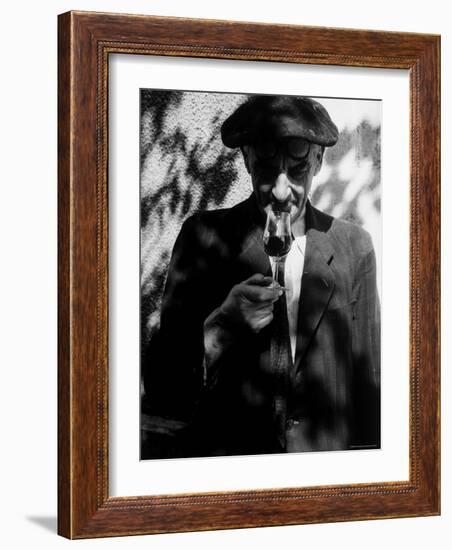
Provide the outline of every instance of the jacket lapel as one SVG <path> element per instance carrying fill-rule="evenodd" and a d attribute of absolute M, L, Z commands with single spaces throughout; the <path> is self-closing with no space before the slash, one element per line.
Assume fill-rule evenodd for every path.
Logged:
<path fill-rule="evenodd" d="M 252 274 L 257 273 L 261 273 L 265 275 L 271 275 L 271 267 L 269 259 L 264 250 L 262 238 L 263 232 L 259 226 L 255 226 L 247 236 L 243 244 L 241 252 L 239 256 L 239 261 L 241 265 L 245 266 L 248 271 Z"/>
<path fill-rule="evenodd" d="M 264 250 L 263 243 L 263 227 L 265 220 L 259 212 L 253 193 L 245 202 L 238 218 L 236 221 L 237 240 L 240 244 L 240 252 L 238 258 L 239 264 L 247 270 L 250 274 L 261 273 L 265 275 L 271 275 L 271 267 L 269 259 Z M 243 228 L 246 228 L 246 233 L 243 235 Z"/>
<path fill-rule="evenodd" d="M 316 223 L 315 215 L 310 207 L 311 213 L 307 220 L 308 224 L 305 259 L 300 298 L 295 361 L 295 373 L 300 368 L 300 364 L 306 352 L 320 322 L 333 293 L 335 285 L 335 277 L 330 265 L 333 259 L 333 250 L 326 232 L 320 229 L 320 225 Z"/>

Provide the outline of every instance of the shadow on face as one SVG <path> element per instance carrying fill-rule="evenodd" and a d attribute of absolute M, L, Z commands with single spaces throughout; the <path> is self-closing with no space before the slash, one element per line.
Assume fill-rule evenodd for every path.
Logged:
<path fill-rule="evenodd" d="M 259 208 L 264 212 L 273 204 L 278 203 L 283 204 L 285 209 L 290 212 L 292 222 L 304 216 L 306 203 L 314 176 L 318 173 L 321 167 L 323 156 L 323 146 L 303 141 L 306 145 L 305 149 L 299 148 L 300 155 L 294 154 L 290 146 L 290 140 L 273 141 L 274 146 L 266 148 L 260 145 L 247 145 L 242 147 L 242 151 L 246 168 L 252 179 L 253 189 L 256 196 Z"/>

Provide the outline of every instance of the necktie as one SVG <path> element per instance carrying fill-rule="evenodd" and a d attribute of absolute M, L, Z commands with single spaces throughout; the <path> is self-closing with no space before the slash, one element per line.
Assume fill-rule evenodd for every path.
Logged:
<path fill-rule="evenodd" d="M 274 412 L 278 439 L 283 449 L 286 449 L 286 419 L 287 401 L 292 363 L 288 322 L 286 297 L 284 292 L 274 304 L 272 327 L 271 356 L 271 362 L 275 378 L 275 390 L 273 402 Z M 282 260 L 279 267 L 277 280 L 280 285 L 284 287 L 284 260 Z"/>

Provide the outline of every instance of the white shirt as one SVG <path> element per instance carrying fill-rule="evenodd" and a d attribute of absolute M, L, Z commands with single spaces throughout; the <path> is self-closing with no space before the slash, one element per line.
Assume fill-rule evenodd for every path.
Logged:
<path fill-rule="evenodd" d="M 285 264 L 284 279 L 286 290 L 285 294 L 286 298 L 290 341 L 293 362 L 295 359 L 299 304 L 301 289 L 302 277 L 304 266 L 306 243 L 306 235 L 294 237 L 291 248 L 285 259 Z M 271 262 L 273 271 L 275 263 L 272 258 Z"/>

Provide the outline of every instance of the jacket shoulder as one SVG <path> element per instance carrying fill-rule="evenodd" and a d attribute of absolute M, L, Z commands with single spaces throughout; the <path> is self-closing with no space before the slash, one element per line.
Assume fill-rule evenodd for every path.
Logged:
<path fill-rule="evenodd" d="M 251 217 L 248 201 L 244 201 L 232 207 L 213 210 L 197 212 L 186 219 L 182 226 L 178 239 L 184 243 L 189 242 L 193 245 L 209 251 L 209 253 L 215 253 L 222 257 L 229 256 L 243 238 L 243 235 L 249 230 Z"/>
<path fill-rule="evenodd" d="M 371 252 L 373 249 L 372 239 L 368 231 L 359 225 L 349 221 L 334 217 L 319 210 L 311 206 L 313 218 L 317 227 L 321 231 L 325 232 L 333 242 L 355 252 L 359 256 L 365 255 Z"/>
<path fill-rule="evenodd" d="M 345 220 L 334 218 L 332 226 L 332 232 L 337 239 L 347 246 L 354 250 L 356 254 L 360 256 L 369 254 L 373 249 L 373 245 L 371 236 L 367 230 L 355 223 Z"/>
<path fill-rule="evenodd" d="M 238 228 L 242 224 L 249 225 L 255 215 L 250 198 L 230 207 L 223 208 L 212 210 L 207 210 L 198 212 L 188 217 L 183 224 L 182 229 L 184 230 L 197 228 L 205 231 L 214 230 L 218 230 L 224 228 Z"/>

